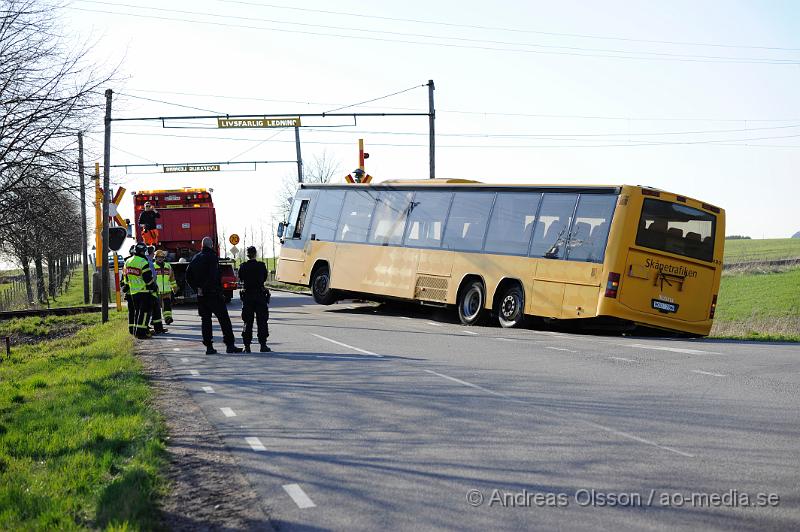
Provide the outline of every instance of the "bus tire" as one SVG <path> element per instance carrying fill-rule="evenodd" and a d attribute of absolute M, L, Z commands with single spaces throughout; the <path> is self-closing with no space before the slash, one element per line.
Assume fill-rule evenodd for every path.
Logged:
<path fill-rule="evenodd" d="M 473 280 L 465 285 L 460 292 L 457 302 L 458 312 L 461 323 L 469 326 L 478 324 L 483 316 L 486 298 L 486 294 L 484 286 L 482 282 L 478 280 Z"/>
<path fill-rule="evenodd" d="M 311 289 L 314 300 L 319 304 L 326 305 L 330 305 L 336 302 L 336 293 L 330 286 L 330 271 L 328 265 L 321 265 L 314 269 L 311 278 Z"/>
<path fill-rule="evenodd" d="M 524 320 L 524 294 L 522 290 L 518 285 L 514 284 L 503 289 L 497 301 L 496 313 L 500 326 L 504 328 L 511 328 L 520 326 Z"/>

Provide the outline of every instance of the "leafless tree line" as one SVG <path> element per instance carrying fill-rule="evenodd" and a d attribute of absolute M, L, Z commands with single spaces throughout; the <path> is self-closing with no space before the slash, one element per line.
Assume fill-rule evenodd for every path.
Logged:
<path fill-rule="evenodd" d="M 81 226 L 77 158 L 77 135 L 93 121 L 98 124 L 103 103 L 102 88 L 111 78 L 88 60 L 88 46 L 72 44 L 60 31 L 58 20 L 59 6 L 42 0 L 0 0 L 0 255 L 20 266 L 25 277 L 29 301 L 45 301 L 54 295 L 60 280 L 81 252 Z"/>

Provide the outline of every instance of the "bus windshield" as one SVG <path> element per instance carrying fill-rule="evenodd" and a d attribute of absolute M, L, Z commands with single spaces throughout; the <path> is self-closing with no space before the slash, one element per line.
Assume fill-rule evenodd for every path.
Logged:
<path fill-rule="evenodd" d="M 645 198 L 636 238 L 636 245 L 710 262 L 713 258 L 716 215 L 676 203 L 648 198 Z"/>

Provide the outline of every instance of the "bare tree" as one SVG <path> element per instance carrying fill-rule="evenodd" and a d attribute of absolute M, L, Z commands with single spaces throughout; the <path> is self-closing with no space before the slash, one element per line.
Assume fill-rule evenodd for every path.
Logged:
<path fill-rule="evenodd" d="M 320 155 L 315 155 L 310 163 L 304 162 L 304 183 L 329 183 L 333 177 L 339 174 L 340 164 L 327 151 L 323 151 Z M 283 179 L 279 193 L 276 208 L 282 220 L 286 220 L 289 214 L 293 199 L 299 186 L 296 176 L 286 175 Z"/>

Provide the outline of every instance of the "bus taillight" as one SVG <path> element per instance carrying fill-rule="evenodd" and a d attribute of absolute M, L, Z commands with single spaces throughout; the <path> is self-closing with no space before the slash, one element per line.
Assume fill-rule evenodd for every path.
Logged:
<path fill-rule="evenodd" d="M 616 298 L 619 286 L 620 277 L 621 277 L 619 273 L 610 272 L 608 276 L 607 286 L 605 292 L 605 297 Z"/>
<path fill-rule="evenodd" d="M 713 319 L 714 318 L 717 302 L 717 294 L 715 294 L 712 299 L 712 301 L 709 315 L 709 319 Z"/>

